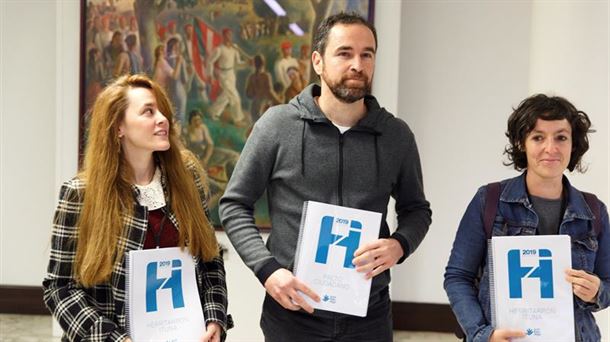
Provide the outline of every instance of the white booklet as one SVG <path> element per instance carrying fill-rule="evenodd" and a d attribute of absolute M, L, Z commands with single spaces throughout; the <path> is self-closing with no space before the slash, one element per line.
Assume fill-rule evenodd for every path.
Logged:
<path fill-rule="evenodd" d="M 565 280 L 565 270 L 571 267 L 571 246 L 570 237 L 566 235 L 544 235 L 535 236 L 492 237 L 490 245 L 490 286 L 492 321 L 494 328 L 511 329 L 519 329 L 526 332 L 526 337 L 518 340 L 524 342 L 535 341 L 570 342 L 575 340 L 572 285 Z"/>
<path fill-rule="evenodd" d="M 354 253 L 359 247 L 365 243 L 378 239 L 382 215 L 380 213 L 344 207 L 311 201 L 304 202 L 293 273 L 321 297 L 321 301 L 317 304 L 307 296 L 303 295 L 307 302 L 316 309 L 324 310 L 364 317 L 367 313 L 371 281 L 365 279 L 365 274 L 357 272 L 352 262 Z"/>
<path fill-rule="evenodd" d="M 127 271 L 126 282 L 127 296 L 126 305 L 128 334 L 133 342 L 146 341 L 199 341 L 205 332 L 205 322 L 196 281 L 195 266 L 193 259 L 186 249 L 182 250 L 177 247 L 129 251 L 127 255 Z"/>

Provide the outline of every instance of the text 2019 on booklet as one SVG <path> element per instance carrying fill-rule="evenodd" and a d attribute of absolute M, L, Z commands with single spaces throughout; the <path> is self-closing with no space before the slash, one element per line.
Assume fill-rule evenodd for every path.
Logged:
<path fill-rule="evenodd" d="M 362 244 L 378 239 L 382 215 L 380 213 L 310 201 L 306 201 L 304 205 L 295 260 L 294 273 L 297 278 L 302 281 L 321 297 L 321 301 L 317 303 L 305 296 L 308 303 L 317 309 L 330 311 L 364 317 L 367 312 L 371 281 L 365 279 L 365 274 L 357 272 L 352 262 L 354 253 Z"/>

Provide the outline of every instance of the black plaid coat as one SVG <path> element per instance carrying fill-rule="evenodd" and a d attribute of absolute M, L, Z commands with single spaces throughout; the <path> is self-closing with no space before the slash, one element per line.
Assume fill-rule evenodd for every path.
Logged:
<path fill-rule="evenodd" d="M 62 184 L 59 197 L 59 203 L 54 216 L 50 258 L 47 275 L 43 281 L 44 299 L 46 305 L 64 330 L 62 341 L 122 341 L 127 337 L 125 307 L 125 276 L 126 272 L 124 255 L 115 265 L 109 281 L 89 288 L 85 288 L 76 283 L 73 276 L 78 232 L 77 222 L 83 205 L 84 182 L 76 177 Z M 206 322 L 216 322 L 226 331 L 232 324 L 227 316 L 227 294 L 223 261 L 221 256 L 209 262 L 203 262 L 196 257 L 196 275 L 201 302 Z M 126 251 L 142 249 L 147 229 L 148 208 L 138 205 L 134 198 L 134 215 L 123 217 L 124 233 L 119 239 L 119 246 Z M 208 211 L 201 179 L 195 174 L 195 182 L 199 190 L 204 208 Z M 173 213 L 167 212 L 168 217 L 176 227 L 180 228 Z M 162 183 L 165 189 L 165 180 L 162 176 Z"/>

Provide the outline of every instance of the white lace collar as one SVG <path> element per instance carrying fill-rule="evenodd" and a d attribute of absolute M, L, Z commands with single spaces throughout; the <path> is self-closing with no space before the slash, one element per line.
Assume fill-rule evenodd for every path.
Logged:
<path fill-rule="evenodd" d="M 161 173 L 159 168 L 157 166 L 155 173 L 151 182 L 147 185 L 136 185 L 139 191 L 138 200 L 139 204 L 148 208 L 148 210 L 155 210 L 164 207 L 166 204 L 163 188 L 161 182 Z"/>

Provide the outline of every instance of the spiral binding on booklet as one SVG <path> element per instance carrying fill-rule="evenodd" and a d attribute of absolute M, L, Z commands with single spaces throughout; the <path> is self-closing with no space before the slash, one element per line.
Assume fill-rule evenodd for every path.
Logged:
<path fill-rule="evenodd" d="M 495 280 L 494 261 L 492 244 L 491 239 L 487 239 L 487 260 L 489 280 L 490 303 L 491 321 L 493 327 L 497 327 L 496 316 L 496 304 L 495 297 L 496 299 L 495 284 Z"/>
<path fill-rule="evenodd" d="M 127 318 L 126 323 L 126 331 L 128 335 L 133 339 L 133 331 L 132 327 L 133 325 L 132 321 L 131 308 L 132 304 L 131 303 L 131 298 L 129 295 L 129 290 L 131 285 L 130 277 L 126 276 L 125 279 L 126 298 L 125 305 L 125 313 Z M 126 254 L 126 266 L 128 274 L 131 274 L 132 270 L 132 265 L 133 265 L 131 260 L 129 250 Z"/>
<path fill-rule="evenodd" d="M 195 264 L 191 255 L 179 247 L 132 250 L 126 254 L 126 264 L 126 329 L 132 341 L 194 341 L 200 338 L 205 322 L 196 276 Z"/>
<path fill-rule="evenodd" d="M 301 246 L 304 232 L 304 227 L 306 220 L 306 215 L 307 211 L 308 201 L 304 201 L 302 211 L 301 220 L 300 224 L 298 237 L 296 250 L 295 255 L 295 259 L 293 267 L 293 274 L 296 274 L 297 270 L 297 267 L 299 259 Z"/>
<path fill-rule="evenodd" d="M 354 253 L 358 246 L 378 239 L 382 213 L 312 201 L 306 201 L 303 205 L 293 268 L 294 275 L 316 293 L 320 296 L 321 300 L 317 302 L 303 294 L 303 299 L 315 309 L 342 313 L 356 316 L 365 317 L 367 312 L 370 293 L 371 281 L 356 271 L 352 263 Z"/>
<path fill-rule="evenodd" d="M 529 342 L 575 342 L 573 296 L 571 284 L 561 279 L 562 271 L 572 266 L 571 239 L 569 235 L 561 235 L 531 235 L 495 236 L 489 240 L 488 253 L 489 287 L 491 326 L 495 329 L 514 329 L 526 332 L 526 336 L 520 337 L 518 341 Z M 563 329 L 556 329 L 559 325 Z"/>

